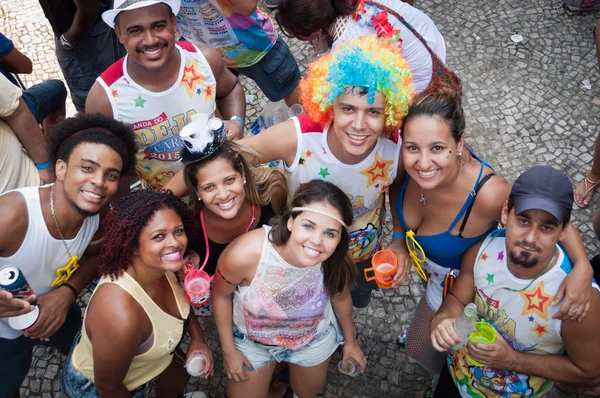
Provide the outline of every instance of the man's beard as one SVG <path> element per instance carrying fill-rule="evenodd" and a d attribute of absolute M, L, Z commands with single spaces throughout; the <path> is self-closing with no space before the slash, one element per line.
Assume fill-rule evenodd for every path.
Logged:
<path fill-rule="evenodd" d="M 518 255 L 512 249 L 508 254 L 510 259 L 513 264 L 522 266 L 524 268 L 531 268 L 537 265 L 539 261 L 539 256 L 534 256 L 531 252 L 523 251 Z M 525 241 L 519 241 L 514 243 L 514 247 L 527 247 L 533 249 L 540 254 L 541 250 L 534 244 L 530 244 Z"/>
<path fill-rule="evenodd" d="M 79 207 L 74 200 L 71 199 L 69 195 L 63 187 L 63 191 L 65 196 L 78 213 L 85 217 L 90 217 L 95 215 L 99 213 L 100 209 L 97 211 L 93 212 L 85 210 Z"/>

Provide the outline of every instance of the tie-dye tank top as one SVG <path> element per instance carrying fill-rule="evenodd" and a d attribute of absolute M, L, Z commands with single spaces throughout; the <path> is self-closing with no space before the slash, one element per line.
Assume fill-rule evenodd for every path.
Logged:
<path fill-rule="evenodd" d="M 234 325 L 255 342 L 273 346 L 280 346 L 295 350 L 307 344 L 332 321 L 333 313 L 329 296 L 325 289 L 321 264 L 312 267 L 300 268 L 287 263 L 277 252 L 268 238 L 270 227 L 265 225 L 265 237 L 261 257 L 254 278 L 248 287 L 239 287 L 234 291 L 233 306 L 233 317 Z"/>

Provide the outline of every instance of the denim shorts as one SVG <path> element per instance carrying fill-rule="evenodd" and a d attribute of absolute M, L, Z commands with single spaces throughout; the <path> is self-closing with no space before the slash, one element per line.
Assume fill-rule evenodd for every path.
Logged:
<path fill-rule="evenodd" d="M 335 351 L 339 345 L 343 343 L 343 335 L 338 325 L 337 320 L 334 319 L 331 324 L 322 331 L 316 335 L 312 341 L 306 345 L 296 350 L 292 350 L 279 346 L 271 346 L 262 344 L 255 342 L 249 338 L 234 325 L 233 331 L 235 347 L 250 361 L 254 370 L 258 369 L 273 361 L 291 363 L 303 367 L 312 367 L 320 364 L 326 361 Z"/>
<path fill-rule="evenodd" d="M 62 390 L 65 395 L 70 398 L 100 398 L 100 396 L 96 390 L 93 382 L 73 366 L 72 357 L 75 347 L 79 342 L 81 335 L 81 331 L 75 339 L 70 354 L 65 363 L 62 375 Z M 147 397 L 153 380 L 151 380 L 130 392 L 132 398 L 143 398 Z"/>
<path fill-rule="evenodd" d="M 287 44 L 283 41 L 281 37 L 278 37 L 274 45 L 262 59 L 257 63 L 249 67 L 230 69 L 235 74 L 240 73 L 254 80 L 265 95 L 271 102 L 276 102 L 282 99 L 292 92 L 298 85 L 300 78 L 300 71 L 296 61 L 291 53 Z"/>
<path fill-rule="evenodd" d="M 67 92 L 64 84 L 61 80 L 51 79 L 32 86 L 29 88 L 23 91 L 22 98 L 39 124 L 51 113 L 65 106 L 65 101 L 67 96 Z"/>
<path fill-rule="evenodd" d="M 0 338 L 0 369 L 0 398 L 12 398 L 18 391 L 28 372 L 31 365 L 32 353 L 35 346 L 39 344 L 44 346 L 48 346 L 60 348 L 69 348 L 82 325 L 81 310 L 76 302 L 71 305 L 68 311 L 66 319 L 62 326 L 46 341 L 28 338 L 23 335 L 15 339 L 8 339 Z"/>

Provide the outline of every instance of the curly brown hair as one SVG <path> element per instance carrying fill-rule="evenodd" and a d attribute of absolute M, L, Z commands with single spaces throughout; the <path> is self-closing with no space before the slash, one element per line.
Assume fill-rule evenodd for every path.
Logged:
<path fill-rule="evenodd" d="M 100 251 L 98 268 L 100 276 L 110 276 L 112 281 L 122 275 L 129 265 L 134 251 L 138 247 L 139 236 L 141 231 L 158 211 L 165 209 L 171 209 L 180 216 L 188 239 L 193 239 L 193 224 L 192 215 L 185 203 L 168 191 L 155 191 L 149 189 L 134 192 L 120 200 L 116 206 L 110 210 L 104 222 L 104 237 Z"/>

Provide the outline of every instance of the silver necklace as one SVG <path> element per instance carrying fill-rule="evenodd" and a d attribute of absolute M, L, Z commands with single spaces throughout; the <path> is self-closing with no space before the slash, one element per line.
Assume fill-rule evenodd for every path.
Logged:
<path fill-rule="evenodd" d="M 436 195 L 429 199 L 429 201 L 430 201 L 446 193 L 452 189 L 456 184 L 459 179 L 460 176 L 462 171 L 462 159 L 460 159 L 459 168 L 459 172 L 455 180 L 451 186 Z M 422 207 L 424 207 L 427 203 L 427 201 L 424 196 L 424 191 L 422 187 L 421 189 L 421 193 L 420 202 Z"/>
<path fill-rule="evenodd" d="M 51 188 L 50 195 L 50 205 L 51 213 L 53 218 L 54 224 L 65 247 L 67 252 L 71 258 L 72 257 L 73 257 L 67 245 L 64 237 L 59 227 L 56 216 L 54 207 L 53 198 L 53 191 Z"/>

